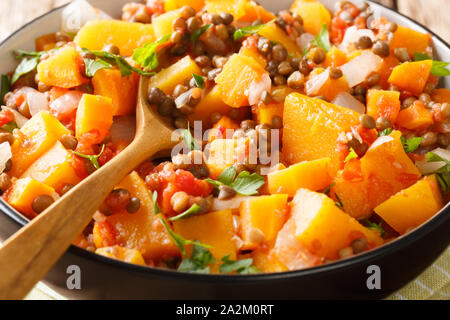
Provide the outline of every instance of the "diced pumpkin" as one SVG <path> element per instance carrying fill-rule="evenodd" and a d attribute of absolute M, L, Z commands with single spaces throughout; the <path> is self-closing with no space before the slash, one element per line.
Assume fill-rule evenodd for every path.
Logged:
<path fill-rule="evenodd" d="M 276 194 L 278 195 L 262 196 L 256 197 L 243 201 L 240 206 L 240 210 L 242 233 L 242 237 L 244 241 L 244 249 L 253 249 L 262 243 L 255 242 L 254 232 L 262 233 L 264 236 L 264 243 L 270 245 L 274 243 L 278 232 L 281 228 L 286 220 L 288 210 L 287 205 L 288 194 Z"/>
<path fill-rule="evenodd" d="M 113 122 L 113 111 L 112 100 L 111 98 L 87 94 L 83 94 L 78 107 L 76 117 L 76 136 L 77 138 L 86 133 L 93 132 L 97 132 L 98 142 L 99 144 L 106 136 Z"/>
<path fill-rule="evenodd" d="M 267 62 L 266 58 L 261 55 L 257 50 L 258 49 L 253 49 L 243 46 L 242 46 L 239 52 L 239 54 L 252 58 L 256 61 L 264 68 L 266 68 L 267 64 Z"/>
<path fill-rule="evenodd" d="M 24 173 L 21 178 L 31 177 L 32 178 L 54 188 L 56 191 L 60 191 L 66 184 L 76 185 L 81 179 L 76 173 L 72 165 L 73 154 L 64 148 L 61 142 L 57 141 L 54 146 L 33 163 Z"/>
<path fill-rule="evenodd" d="M 205 0 L 164 0 L 164 8 L 166 12 L 171 11 L 182 8 L 183 6 L 188 5 L 195 9 L 198 12 L 202 10 L 205 4 Z"/>
<path fill-rule="evenodd" d="M 211 119 L 211 114 L 215 112 L 220 113 L 224 115 L 228 114 L 229 110 L 232 108 L 222 101 L 220 92 L 218 86 L 214 86 L 212 90 L 205 95 L 195 107 L 193 113 L 188 116 L 188 119 L 193 122 L 193 121 L 198 120 L 202 121 L 202 125 L 204 129 L 210 128 L 212 126 Z"/>
<path fill-rule="evenodd" d="M 298 56 L 303 56 L 300 47 L 289 37 L 285 31 L 284 31 L 273 22 L 268 24 L 260 30 L 259 30 L 258 34 L 272 41 L 276 41 L 284 45 L 288 53 Z"/>
<path fill-rule="evenodd" d="M 358 221 L 339 209 L 332 200 L 325 195 L 304 189 L 300 189 L 294 198 L 292 205 L 291 214 L 295 223 L 295 235 L 302 245 L 306 247 L 313 254 L 330 259 L 338 259 L 340 250 L 347 247 L 355 240 L 359 238 L 365 238 L 368 242 L 368 248 L 372 248 L 382 244 L 383 240 L 374 232 L 361 225 Z"/>
<path fill-rule="evenodd" d="M 428 79 L 432 65 L 432 60 L 425 60 L 421 61 L 411 62 L 406 62 L 399 65 L 394 68 L 388 80 L 388 82 L 399 87 L 400 88 L 408 91 L 417 96 L 419 96 L 423 91 Z"/>
<path fill-rule="evenodd" d="M 35 45 L 36 51 L 47 51 L 55 48 L 57 41 L 55 32 L 50 34 L 46 34 L 35 39 Z"/>
<path fill-rule="evenodd" d="M 99 248 L 96 251 L 97 254 L 126 262 L 145 266 L 146 265 L 141 253 L 135 249 L 130 249 L 119 246 L 115 245 L 117 246 Z"/>
<path fill-rule="evenodd" d="M 172 94 L 175 87 L 179 84 L 181 84 L 188 79 L 192 78 L 192 74 L 201 74 L 201 70 L 197 64 L 188 55 L 174 64 L 167 68 L 162 70 L 157 74 L 150 79 L 150 87 L 156 87 L 160 89 L 167 94 Z"/>
<path fill-rule="evenodd" d="M 433 91 L 432 100 L 439 103 L 446 103 L 444 102 L 450 103 L 450 90 L 448 89 L 442 88 L 438 88 L 440 89 L 436 89 Z"/>
<path fill-rule="evenodd" d="M 426 108 L 422 102 L 416 101 L 413 105 L 400 111 L 397 120 L 397 125 L 404 128 L 411 130 L 418 130 L 425 129 L 429 127 L 433 124 L 433 117 L 430 111 Z"/>
<path fill-rule="evenodd" d="M 109 247 L 117 245 L 117 231 L 113 225 L 106 220 L 101 221 L 95 221 L 93 228 L 92 235 L 92 239 L 96 248 L 100 248 Z"/>
<path fill-rule="evenodd" d="M 416 182 L 421 176 L 420 172 L 405 152 L 401 140 L 400 142 L 401 132 L 395 130 L 391 135 L 378 138 L 361 159 L 360 163 L 362 178 L 358 180 L 350 181 L 345 179 L 342 171 L 338 173 L 333 189 L 343 205 L 345 212 L 358 219 L 367 218 L 375 207 L 382 203 L 401 190 L 410 186 Z"/>
<path fill-rule="evenodd" d="M 288 194 L 291 198 L 295 195 L 298 189 L 305 188 L 314 191 L 323 190 L 333 182 L 329 174 L 328 167 L 330 163 L 330 158 L 323 158 L 321 159 L 302 162 L 295 164 L 285 169 L 272 172 L 268 174 L 268 186 L 271 194 Z"/>
<path fill-rule="evenodd" d="M 398 26 L 396 31 L 390 44 L 391 52 L 397 48 L 406 48 L 410 56 L 413 57 L 416 52 L 425 53 L 427 52 L 427 48 L 431 43 L 431 36 L 427 33 L 425 34 L 403 26 Z"/>
<path fill-rule="evenodd" d="M 253 265 L 257 267 L 260 270 L 265 273 L 277 272 L 281 272 L 288 271 L 288 267 L 287 269 L 279 260 L 275 255 L 271 249 L 270 251 L 266 248 L 259 248 L 253 252 Z"/>
<path fill-rule="evenodd" d="M 389 56 L 383 59 L 383 63 L 379 71 L 380 76 L 380 80 L 379 85 L 383 86 L 381 87 L 387 89 L 389 86 L 388 80 L 391 74 L 393 69 L 400 64 L 400 63 L 397 57 L 392 53 Z"/>
<path fill-rule="evenodd" d="M 296 0 L 292 6 L 290 10 L 294 13 L 296 13 L 302 17 L 304 23 L 303 24 L 306 32 L 316 35 L 321 31 L 323 24 L 327 25 L 329 28 L 331 21 L 331 15 L 327 8 L 321 3 L 317 1 L 312 1 Z"/>
<path fill-rule="evenodd" d="M 122 77 L 121 72 L 116 69 L 102 69 L 97 71 L 92 79 L 92 83 L 94 87 L 94 94 L 111 98 L 113 106 L 113 116 L 126 115 L 134 114 L 136 107 L 136 103 L 137 89 L 139 78 L 136 74 L 131 75 L 127 77 Z"/>
<path fill-rule="evenodd" d="M 410 187 L 399 192 L 375 208 L 375 212 L 385 221 L 399 233 L 403 234 L 412 228 L 419 226 L 430 218 L 442 208 L 443 204 L 439 186 L 435 174 L 422 179 Z"/>
<path fill-rule="evenodd" d="M 250 1 L 246 0 L 205 0 L 205 8 L 207 12 L 214 13 L 231 13 L 236 21 L 238 20 L 246 14 L 246 4 Z"/>
<path fill-rule="evenodd" d="M 179 10 L 173 10 L 160 15 L 153 19 L 152 20 L 152 25 L 154 29 L 154 33 L 157 39 L 164 36 L 171 34 L 173 31 L 172 24 L 173 26 L 173 21 L 178 18 L 181 17 L 181 11 Z"/>
<path fill-rule="evenodd" d="M 36 212 L 32 208 L 32 204 L 35 198 L 41 195 L 53 196 L 55 192 L 53 188 L 45 184 L 33 179 L 28 177 L 29 178 L 18 179 L 13 182 L 11 189 L 7 192 L 5 196 L 5 200 L 13 207 L 17 210 L 22 213 L 26 216 L 31 219 L 37 216 Z"/>
<path fill-rule="evenodd" d="M 288 270 L 298 270 L 316 266 L 322 263 L 322 258 L 310 252 L 296 237 L 296 228 L 294 219 L 292 216 L 284 225 L 278 234 L 275 245 L 271 253 L 274 255 L 274 260 L 279 262 Z"/>
<path fill-rule="evenodd" d="M 244 5 L 245 15 L 240 18 L 241 21 L 244 21 L 253 22 L 259 19 L 266 23 L 276 18 L 276 16 L 262 7 L 262 6 L 257 4 L 253 1 L 249 1 L 247 0 Z"/>
<path fill-rule="evenodd" d="M 141 205 L 140 208 L 135 214 L 130 214 L 125 211 L 107 217 L 107 221 L 117 230 L 117 240 L 120 245 L 127 248 L 139 250 L 145 259 L 157 260 L 165 257 L 178 256 L 179 250 L 173 242 L 170 236 L 157 216 L 153 213 L 153 203 L 145 183 L 135 171 L 134 171 L 129 175 L 119 184 L 118 188 L 123 188 L 128 190 L 132 197 L 139 197 Z"/>
<path fill-rule="evenodd" d="M 30 119 L 20 130 L 20 138 L 15 140 L 12 146 L 12 168 L 10 172 L 11 176 L 19 177 L 29 166 L 46 152 L 64 135 L 70 134 L 69 130 L 64 127 L 58 120 L 46 111 L 41 111 Z"/>
<path fill-rule="evenodd" d="M 236 245 L 233 237 L 235 236 L 232 213 L 230 209 L 227 210 L 219 211 L 190 217 L 186 219 L 176 221 L 173 223 L 174 231 L 186 239 L 192 240 L 196 240 L 200 242 L 211 246 L 210 250 L 212 254 L 217 261 L 220 261 L 224 256 L 229 255 L 232 260 L 236 259 Z"/>
<path fill-rule="evenodd" d="M 207 165 L 209 169 L 210 173 L 210 177 L 213 179 L 217 179 L 223 171 L 228 167 L 236 163 L 242 148 L 245 148 L 248 144 L 248 138 L 239 140 L 233 139 L 216 139 L 209 143 L 205 151 L 207 155 Z"/>
<path fill-rule="evenodd" d="M 337 138 L 341 132 L 350 130 L 351 126 L 355 125 L 359 123 L 359 114 L 347 108 L 331 104 L 319 99 L 309 97 L 296 93 L 292 93 L 286 99 L 284 108 L 283 123 L 283 147 L 282 152 L 285 160 L 292 164 L 303 161 L 314 160 L 327 157 L 331 157 L 334 152 Z"/>
<path fill-rule="evenodd" d="M 389 91 L 370 89 L 367 93 L 367 114 L 373 117 L 375 120 L 382 116 L 383 116 L 390 120 L 391 123 L 395 123 L 400 110 L 400 93 L 397 91 Z"/>
<path fill-rule="evenodd" d="M 259 81 L 266 72 L 265 70 L 257 61 L 250 57 L 239 54 L 233 54 L 224 66 L 222 71 L 215 80 L 221 95 L 222 101 L 234 108 L 237 108 L 249 105 L 248 98 L 248 92 L 251 85 L 254 81 Z"/>
<path fill-rule="evenodd" d="M 85 48 L 91 50 L 101 50 L 106 45 L 113 44 L 120 49 L 120 55 L 129 56 L 133 55 L 135 49 L 141 47 L 146 44 L 154 42 L 156 38 L 152 24 L 145 24 L 128 22 L 117 20 L 97 20 L 89 22 L 81 28 L 74 40 L 75 43 L 82 48 Z"/>
<path fill-rule="evenodd" d="M 227 130 L 229 130 L 228 137 L 230 140 L 235 130 L 239 128 L 239 124 L 235 121 L 226 116 L 222 116 L 220 120 L 215 124 L 208 134 L 208 142 L 211 142 L 216 139 L 226 139 L 227 137 Z"/>
<path fill-rule="evenodd" d="M 271 103 L 267 105 L 259 105 L 256 110 L 256 119 L 259 124 L 267 124 L 272 125 L 272 119 L 276 116 L 280 117 L 282 119 L 283 117 L 284 103 Z"/>
<path fill-rule="evenodd" d="M 37 67 L 37 74 L 39 81 L 49 86 L 55 86 L 65 88 L 73 88 L 89 82 L 90 81 L 81 74 L 82 60 L 79 54 L 74 47 L 68 46 L 58 50 L 56 53 L 47 59 L 39 63 Z"/>
<path fill-rule="evenodd" d="M 325 70 L 321 68 L 317 68 L 310 73 L 309 80 L 306 82 L 305 87 L 306 93 L 310 96 L 322 96 L 328 101 L 332 101 L 340 93 L 348 90 L 349 86 L 347 81 L 346 81 L 345 77 L 341 77 L 338 79 L 332 79 L 330 76 L 330 69 Z"/>
<path fill-rule="evenodd" d="M 346 54 L 335 46 L 333 46 L 331 50 L 329 50 L 326 56 L 326 58 L 323 64 L 327 67 L 339 67 L 344 64 L 348 62 L 348 58 Z"/>

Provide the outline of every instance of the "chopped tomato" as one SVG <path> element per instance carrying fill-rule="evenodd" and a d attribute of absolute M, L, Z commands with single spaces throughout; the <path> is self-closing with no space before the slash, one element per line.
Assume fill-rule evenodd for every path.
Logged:
<path fill-rule="evenodd" d="M 112 246 L 117 244 L 117 232 L 113 226 L 106 220 L 101 222 L 96 222 L 94 228 L 94 238 L 95 244 L 97 248 L 106 247 Z"/>
<path fill-rule="evenodd" d="M 363 180 L 363 175 L 361 169 L 361 164 L 359 159 L 351 159 L 344 165 L 343 178 L 348 181 L 354 182 L 358 182 Z"/>
<path fill-rule="evenodd" d="M 361 124 L 357 126 L 357 131 L 359 135 L 360 135 L 364 142 L 368 143 L 370 145 L 377 139 L 378 135 L 376 130 L 374 129 L 368 129 L 364 127 Z"/>
<path fill-rule="evenodd" d="M 346 29 L 350 26 L 343 20 L 338 16 L 336 16 L 332 19 L 331 26 L 331 36 L 330 36 L 332 43 L 336 44 L 340 44 L 342 41 L 344 37 Z"/>
<path fill-rule="evenodd" d="M 177 170 L 175 173 L 175 184 L 177 188 L 193 196 L 200 196 L 204 197 L 209 195 L 212 192 L 213 186 L 206 181 L 195 178 L 192 173 L 184 170 Z"/>
<path fill-rule="evenodd" d="M 53 115 L 65 125 L 72 129 L 74 128 L 75 120 L 76 116 L 76 112 L 83 93 L 79 91 L 70 91 L 60 96 L 51 103 L 49 107 L 50 109 L 50 113 Z"/>
<path fill-rule="evenodd" d="M 0 112 L 0 127 L 14 120 L 15 118 L 13 112 L 7 109 L 5 109 Z"/>

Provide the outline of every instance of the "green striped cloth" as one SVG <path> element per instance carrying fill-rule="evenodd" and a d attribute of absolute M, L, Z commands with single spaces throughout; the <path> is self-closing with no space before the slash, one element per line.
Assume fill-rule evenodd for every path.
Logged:
<path fill-rule="evenodd" d="M 450 246 L 439 258 L 434 264 L 413 281 L 398 291 L 386 299 L 393 300 L 450 300 Z M 66 299 L 44 285 L 39 283 L 26 298 L 30 300 L 45 300 Z"/>

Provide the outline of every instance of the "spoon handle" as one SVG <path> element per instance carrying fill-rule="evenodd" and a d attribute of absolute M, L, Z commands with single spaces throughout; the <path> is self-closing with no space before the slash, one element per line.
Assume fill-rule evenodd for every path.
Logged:
<path fill-rule="evenodd" d="M 121 153 L 111 160 L 107 164 L 84 180 L 46 210 L 6 241 L 0 249 L 0 299 L 21 299 L 32 289 L 37 282 L 41 280 L 90 221 L 92 216 L 112 189 L 116 185 L 134 168 L 149 157 L 165 147 L 161 145 L 161 141 L 137 139 Z"/>

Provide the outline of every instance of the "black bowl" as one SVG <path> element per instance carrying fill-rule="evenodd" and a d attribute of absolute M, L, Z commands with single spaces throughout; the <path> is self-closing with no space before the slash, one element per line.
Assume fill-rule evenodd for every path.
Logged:
<path fill-rule="evenodd" d="M 101 256 L 74 246 L 70 247 L 42 281 L 60 294 L 71 299 L 376 299 L 383 298 L 404 286 L 431 265 L 448 246 L 450 241 L 450 209 L 448 204 L 443 210 L 419 228 L 381 247 L 357 256 L 330 264 L 308 269 L 281 273 L 243 276 L 191 274 L 134 265 Z M 0 200 L 0 240 L 5 240 L 29 221 L 2 200 Z M 67 283 L 70 273 L 67 268 L 73 265 L 79 266 L 81 271 L 81 289 L 68 290 Z M 379 271 L 380 286 L 373 286 L 374 269 Z M 444 42 L 433 33 L 434 38 Z"/>

